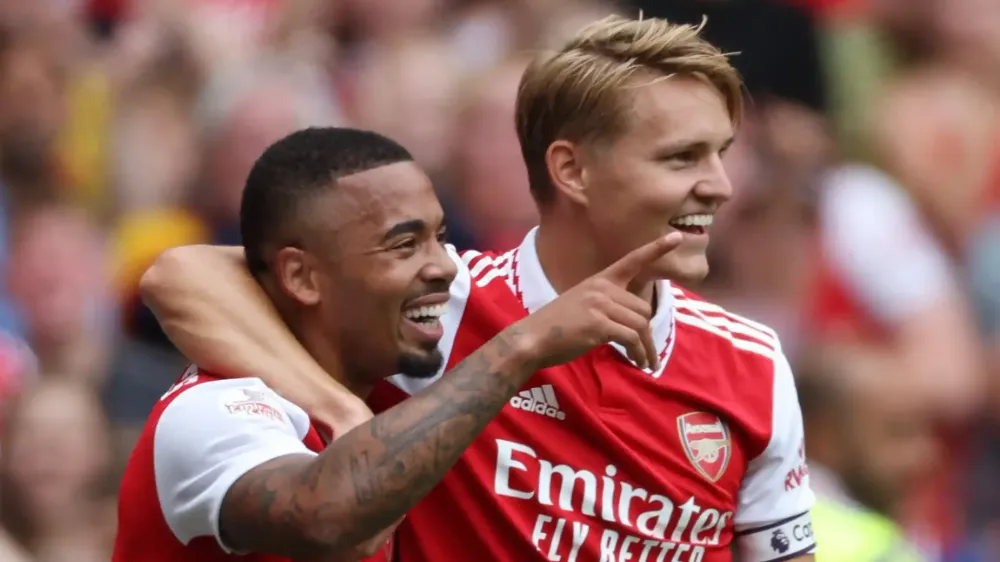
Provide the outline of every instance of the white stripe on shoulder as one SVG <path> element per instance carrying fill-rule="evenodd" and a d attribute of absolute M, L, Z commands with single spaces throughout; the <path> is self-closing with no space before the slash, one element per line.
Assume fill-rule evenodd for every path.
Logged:
<path fill-rule="evenodd" d="M 718 305 L 684 298 L 679 298 L 674 301 L 677 308 L 710 324 L 733 334 L 752 339 L 773 348 L 778 348 L 780 344 L 776 333 L 771 329 L 761 324 L 730 313 Z"/>
<path fill-rule="evenodd" d="M 738 337 L 737 339 L 748 339 L 769 347 L 773 349 L 778 347 L 778 342 L 777 337 L 773 334 L 768 334 L 732 320 L 725 316 L 717 316 L 701 310 L 687 306 L 686 303 L 678 303 L 676 307 L 678 311 L 684 312 L 704 322 Z"/>
<path fill-rule="evenodd" d="M 474 281 L 476 286 L 481 288 L 486 286 L 498 279 L 505 281 L 511 269 L 512 263 L 511 255 L 509 253 L 494 257 L 474 252 L 475 255 L 467 258 L 463 253 L 463 258 L 470 266 L 470 277 Z"/>
<path fill-rule="evenodd" d="M 493 261 L 489 257 L 474 251 L 470 251 L 462 255 L 462 258 L 469 267 L 469 275 L 474 279 L 478 278 L 485 270 L 493 264 Z"/>
<path fill-rule="evenodd" d="M 505 280 L 507 272 L 503 268 L 491 268 L 488 272 L 476 281 L 476 285 L 479 287 L 484 287 L 497 279 L 501 279 Z"/>
<path fill-rule="evenodd" d="M 481 253 L 477 251 L 473 250 L 466 250 L 458 253 L 461 258 L 467 266 L 471 266 L 471 262 L 477 257 L 481 255 Z"/>
<path fill-rule="evenodd" d="M 765 325 L 750 319 L 731 312 L 720 306 L 709 302 L 690 298 L 683 290 L 673 287 L 672 291 L 678 301 L 683 302 L 686 306 L 708 312 L 713 312 L 725 315 L 731 319 L 769 335 L 773 338 L 775 334 L 774 330 Z"/>
<path fill-rule="evenodd" d="M 675 313 L 676 321 L 707 331 L 728 341 L 735 348 L 761 355 L 773 360 L 776 355 L 776 349 L 774 345 L 768 345 L 764 343 L 733 336 L 733 332 L 728 329 L 706 321 L 705 316 L 692 314 L 689 311 L 682 308 L 676 308 Z"/>

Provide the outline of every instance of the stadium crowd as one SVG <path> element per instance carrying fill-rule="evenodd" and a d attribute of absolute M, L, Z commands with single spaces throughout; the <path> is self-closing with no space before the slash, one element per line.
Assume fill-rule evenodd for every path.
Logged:
<path fill-rule="evenodd" d="M 248 168 L 269 143 L 306 125 L 346 124 L 378 131 L 402 142 L 431 173 L 448 215 L 450 241 L 460 248 L 505 249 L 516 244 L 537 219 L 512 121 L 517 84 L 527 60 L 592 20 L 617 10 L 696 23 L 707 15 L 706 37 L 728 51 L 747 82 L 749 113 L 726 163 L 737 193 L 712 225 L 712 274 L 696 292 L 777 329 L 796 370 L 806 424 L 811 484 L 819 496 L 897 530 L 929 560 L 1000 561 L 1000 256 L 1000 2 L 978 0 L 479 0 L 0 0 L 0 561 L 103 562 L 110 558 L 119 474 L 151 407 L 185 365 L 138 297 L 139 277 L 163 250 L 195 243 L 239 244 L 239 199 Z M 836 552 L 836 524 L 816 522 L 821 562 L 864 560 Z M 786 487 L 806 476 L 790 472 Z"/>

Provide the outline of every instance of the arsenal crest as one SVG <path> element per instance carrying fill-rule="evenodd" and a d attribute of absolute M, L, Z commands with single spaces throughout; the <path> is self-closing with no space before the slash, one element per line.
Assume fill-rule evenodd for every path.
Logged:
<path fill-rule="evenodd" d="M 690 462 L 704 477 L 714 482 L 718 481 L 726 471 L 731 455 L 731 446 L 729 429 L 718 416 L 702 412 L 690 412 L 677 417 L 678 434 L 683 448 Z"/>

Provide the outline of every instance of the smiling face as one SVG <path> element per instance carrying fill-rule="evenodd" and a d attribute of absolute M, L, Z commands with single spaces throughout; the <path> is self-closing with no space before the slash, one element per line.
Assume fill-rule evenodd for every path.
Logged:
<path fill-rule="evenodd" d="M 335 187 L 309 201 L 309 215 L 315 235 L 303 242 L 303 261 L 309 271 L 307 283 L 299 283 L 293 288 L 311 307 L 314 323 L 342 354 L 344 366 L 355 377 L 362 376 L 370 380 L 401 372 L 422 378 L 437 373 L 443 359 L 437 345 L 443 333 L 440 321 L 457 268 L 443 245 L 443 212 L 427 175 L 413 162 L 399 162 L 341 178 Z"/>
<path fill-rule="evenodd" d="M 707 230 L 718 207 L 731 196 L 731 186 L 722 165 L 722 155 L 729 146 L 743 113 L 742 81 L 724 53 L 700 37 L 701 26 L 679 25 L 657 18 L 633 19 L 610 15 L 583 28 L 556 54 L 536 58 L 525 71 L 519 87 L 515 122 L 532 192 L 541 214 L 540 237 L 566 244 L 576 242 L 579 248 L 566 268 L 578 271 L 569 277 L 595 273 L 634 249 L 677 229 L 687 234 L 681 247 L 662 258 L 654 275 L 677 280 L 701 279 L 707 272 Z"/>
<path fill-rule="evenodd" d="M 595 244 L 609 263 L 633 249 L 676 230 L 685 233 L 684 241 L 678 249 L 666 255 L 656 269 L 666 277 L 679 280 L 699 280 L 709 272 L 706 255 L 709 229 L 716 211 L 733 193 L 721 157 L 734 139 L 733 125 L 724 97 L 716 88 L 699 79 L 676 76 L 664 79 L 637 79 L 630 110 L 621 133 L 609 140 L 582 144 L 577 151 L 580 162 L 580 190 L 578 202 L 584 205 Z"/>

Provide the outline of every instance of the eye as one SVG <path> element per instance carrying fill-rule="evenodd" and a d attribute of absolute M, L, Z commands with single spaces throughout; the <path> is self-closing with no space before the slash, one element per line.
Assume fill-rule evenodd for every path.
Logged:
<path fill-rule="evenodd" d="M 700 152 L 693 150 L 686 150 L 681 152 L 669 155 L 666 159 L 669 164 L 676 167 L 684 167 L 692 165 L 698 162 L 700 158 Z"/>
<path fill-rule="evenodd" d="M 447 243 L 447 228 L 443 227 L 438 230 L 436 237 L 439 243 Z"/>
<path fill-rule="evenodd" d="M 394 242 L 390 247 L 391 250 L 396 250 L 407 251 L 415 249 L 417 247 L 418 243 L 417 239 L 413 237 L 407 237 Z"/>

